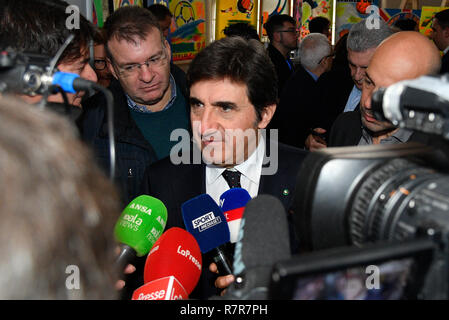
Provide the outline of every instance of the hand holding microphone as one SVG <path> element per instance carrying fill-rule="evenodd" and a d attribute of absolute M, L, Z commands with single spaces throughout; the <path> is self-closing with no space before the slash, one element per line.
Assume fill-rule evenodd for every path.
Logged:
<path fill-rule="evenodd" d="M 207 194 L 203 194 L 183 203 L 181 208 L 186 229 L 194 236 L 198 243 L 202 253 L 210 253 L 214 261 L 218 266 L 219 273 L 223 275 L 232 274 L 231 264 L 225 253 L 224 245 L 228 243 L 230 239 L 230 234 L 228 225 L 225 217 L 222 211 L 211 197 Z"/>
<path fill-rule="evenodd" d="M 132 200 L 123 211 L 116 224 L 114 230 L 115 236 L 121 247 L 121 250 L 116 262 L 117 267 L 121 270 L 125 267 L 126 263 L 136 256 L 141 257 L 147 254 L 165 229 L 167 218 L 167 210 L 164 204 L 159 200 L 153 197 L 146 195 L 141 195 Z"/>

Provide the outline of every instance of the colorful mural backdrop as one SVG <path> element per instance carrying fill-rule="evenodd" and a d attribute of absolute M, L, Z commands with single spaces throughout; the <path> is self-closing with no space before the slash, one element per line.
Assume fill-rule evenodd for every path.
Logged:
<path fill-rule="evenodd" d="M 129 5 L 134 5 L 141 6 L 142 8 L 143 4 L 142 0 L 114 0 L 113 3 L 113 9 L 114 11 L 121 7 Z"/>
<path fill-rule="evenodd" d="M 302 4 L 301 22 L 300 31 L 300 38 L 303 38 L 309 33 L 308 26 L 309 21 L 314 17 L 323 16 L 329 19 L 329 21 L 332 21 L 332 0 L 304 0 Z"/>
<path fill-rule="evenodd" d="M 173 52 L 173 61 L 180 61 L 193 59 L 199 51 L 205 47 L 206 41 L 205 33 L 206 31 L 206 13 L 205 0 L 171 0 L 169 6 L 170 10 L 173 15 L 173 20 L 170 32 L 170 36 Z"/>
<path fill-rule="evenodd" d="M 258 13 L 258 4 L 259 0 L 217 0 L 216 5 L 216 18 L 215 39 L 219 39 L 224 37 L 223 30 L 228 26 L 234 23 L 243 22 L 249 23 L 257 29 Z"/>
<path fill-rule="evenodd" d="M 421 14 L 421 10 L 399 9 L 380 9 L 380 15 L 383 19 L 385 21 L 391 26 L 395 24 L 398 20 L 406 19 L 410 19 L 414 20 L 419 26 Z"/>
<path fill-rule="evenodd" d="M 432 25 L 432 21 L 435 14 L 443 10 L 448 9 L 447 7 L 439 7 L 423 6 L 421 11 L 421 15 L 419 25 L 419 31 L 423 34 L 427 36 L 430 36 L 432 29 L 431 30 Z"/>
<path fill-rule="evenodd" d="M 270 16 L 280 14 L 289 14 L 290 9 L 290 5 L 288 4 L 292 1 L 288 0 L 263 0 L 262 2 L 262 6 L 261 10 L 262 12 L 261 19 L 260 24 L 261 22 L 260 30 L 262 30 L 262 36 L 266 36 L 267 35 L 265 29 L 263 28 L 263 24 L 267 21 Z"/>
<path fill-rule="evenodd" d="M 103 5 L 102 0 L 94 0 L 92 4 L 93 8 L 92 14 L 93 20 L 92 19 L 93 24 L 94 24 L 101 28 L 103 27 L 104 21 L 105 20 L 103 16 Z"/>

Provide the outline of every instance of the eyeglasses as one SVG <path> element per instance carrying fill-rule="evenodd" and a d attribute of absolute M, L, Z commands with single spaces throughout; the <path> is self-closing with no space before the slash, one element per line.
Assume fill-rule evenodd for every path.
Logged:
<path fill-rule="evenodd" d="M 163 66 L 166 63 L 167 55 L 164 49 L 161 54 L 151 58 L 146 61 L 142 63 L 131 64 L 124 66 L 119 66 L 114 63 L 114 64 L 118 70 L 120 75 L 125 77 L 135 75 L 140 71 L 143 65 L 147 66 L 146 67 L 151 69 Z"/>
<path fill-rule="evenodd" d="M 300 34 L 298 33 L 300 32 L 295 29 L 289 29 L 285 30 L 279 30 L 275 32 L 282 32 L 291 33 Z"/>
<path fill-rule="evenodd" d="M 106 65 L 106 60 L 99 59 L 95 59 L 94 62 L 94 67 L 95 69 L 100 71 L 105 69 L 107 64 Z"/>
<path fill-rule="evenodd" d="M 333 60 L 335 57 L 335 53 L 332 53 L 324 57 L 320 60 L 318 64 L 321 64 L 323 60 L 327 59 L 328 58 L 332 57 Z"/>

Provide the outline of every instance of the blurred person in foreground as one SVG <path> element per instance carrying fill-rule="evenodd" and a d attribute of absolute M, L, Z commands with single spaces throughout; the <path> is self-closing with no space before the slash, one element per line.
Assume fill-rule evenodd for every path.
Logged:
<path fill-rule="evenodd" d="M 77 139 L 75 127 L 64 118 L 51 112 L 28 105 L 19 100 L 2 97 L 0 101 L 0 220 L 0 253 L 3 258 L 0 264 L 0 299 L 115 299 L 117 294 L 114 287 L 117 277 L 113 269 L 115 242 L 113 236 L 114 224 L 120 213 L 117 201 L 117 191 L 97 167 L 88 149 Z"/>

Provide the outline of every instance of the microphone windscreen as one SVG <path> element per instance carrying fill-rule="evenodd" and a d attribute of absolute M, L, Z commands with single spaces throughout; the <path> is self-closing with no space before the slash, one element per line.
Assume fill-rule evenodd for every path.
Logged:
<path fill-rule="evenodd" d="M 251 196 L 249 195 L 248 191 L 242 188 L 232 188 L 223 193 L 220 197 L 220 206 L 226 218 L 230 232 L 230 242 L 233 243 L 237 242 L 238 233 L 240 228 L 240 224 L 246 204 L 251 200 Z"/>
<path fill-rule="evenodd" d="M 241 224 L 238 241 L 235 249 L 233 270 L 237 275 L 248 269 L 263 267 L 271 267 L 277 261 L 290 258 L 291 254 L 290 250 L 289 231 L 286 213 L 284 208 L 280 200 L 270 195 L 260 195 L 249 201 L 245 209 Z"/>
<path fill-rule="evenodd" d="M 184 300 L 188 298 L 188 295 L 183 287 L 177 279 L 173 276 L 169 276 L 149 282 L 135 290 L 132 296 L 132 300 Z"/>
<path fill-rule="evenodd" d="M 161 237 L 156 242 L 147 257 L 144 270 L 144 281 L 145 283 L 169 276 L 174 276 L 181 284 L 187 293 L 188 296 L 196 286 L 201 274 L 202 262 L 201 252 L 196 240 L 190 233 L 183 229 L 176 227 L 172 227 L 163 233 Z"/>
<path fill-rule="evenodd" d="M 230 241 L 230 234 L 228 225 L 225 217 L 222 211 L 213 199 L 207 194 L 203 194 L 183 203 L 181 208 L 184 222 L 186 228 L 196 239 L 200 247 L 202 253 L 206 253 Z"/>
<path fill-rule="evenodd" d="M 163 232 L 167 221 L 167 210 L 164 204 L 159 200 L 153 197 L 146 195 L 141 195 L 132 200 L 123 211 L 116 224 L 114 231 L 117 241 L 130 247 L 136 251 L 136 255 L 140 257 L 148 254 L 153 245 Z"/>

